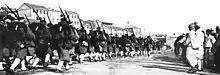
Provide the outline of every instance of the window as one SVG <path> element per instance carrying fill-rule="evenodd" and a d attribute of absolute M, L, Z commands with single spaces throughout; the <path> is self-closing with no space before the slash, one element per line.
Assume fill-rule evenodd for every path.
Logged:
<path fill-rule="evenodd" d="M 45 19 L 47 18 L 43 17 L 44 20 L 47 20 Z"/>
<path fill-rule="evenodd" d="M 46 11 L 44 11 L 44 14 L 46 14 Z"/>
<path fill-rule="evenodd" d="M 40 12 L 39 13 L 41 14 L 41 10 L 39 10 Z"/>
<path fill-rule="evenodd" d="M 79 22 L 77 22 L 77 25 L 79 25 Z"/>
<path fill-rule="evenodd" d="M 72 15 L 72 18 L 74 18 L 74 15 Z"/>
<path fill-rule="evenodd" d="M 54 19 L 52 19 L 52 22 L 54 22 Z"/>
<path fill-rule="evenodd" d="M 75 15 L 75 20 L 77 17 L 77 15 Z"/>
<path fill-rule="evenodd" d="M 76 26 L 76 21 L 74 22 L 75 24 Z"/>
<path fill-rule="evenodd" d="M 38 17 L 40 18 L 36 17 L 36 20 L 42 20 L 42 17 Z"/>

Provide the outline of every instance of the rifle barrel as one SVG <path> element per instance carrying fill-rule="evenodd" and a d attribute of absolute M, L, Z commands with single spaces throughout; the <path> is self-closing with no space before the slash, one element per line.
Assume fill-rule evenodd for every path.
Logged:
<path fill-rule="evenodd" d="M 27 17 L 26 13 L 25 16 L 30 26 L 30 24 L 31 24 L 28 18 Z"/>

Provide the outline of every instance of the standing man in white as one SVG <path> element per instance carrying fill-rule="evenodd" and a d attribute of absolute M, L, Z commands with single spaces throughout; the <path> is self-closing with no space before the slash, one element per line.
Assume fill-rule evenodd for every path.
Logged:
<path fill-rule="evenodd" d="M 203 49 L 204 35 L 200 29 L 200 26 L 197 25 L 197 22 L 195 22 L 189 25 L 189 35 L 186 41 L 187 47 L 188 45 L 187 49 L 187 53 L 186 55 L 187 59 L 189 62 L 191 66 L 191 69 L 187 72 L 190 73 L 194 73 L 198 70 L 202 70 L 202 61 L 204 52 Z M 196 65 L 198 65 L 198 68 L 196 68 Z"/>

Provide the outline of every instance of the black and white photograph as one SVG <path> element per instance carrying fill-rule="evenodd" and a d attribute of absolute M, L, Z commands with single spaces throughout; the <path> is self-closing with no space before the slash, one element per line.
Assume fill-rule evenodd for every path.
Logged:
<path fill-rule="evenodd" d="M 0 0 L 0 75 L 220 75 L 220 0 Z"/>

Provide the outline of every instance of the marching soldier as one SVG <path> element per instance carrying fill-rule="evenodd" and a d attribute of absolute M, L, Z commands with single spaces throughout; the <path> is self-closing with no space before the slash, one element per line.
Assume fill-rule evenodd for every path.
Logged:
<path fill-rule="evenodd" d="M 36 36 L 35 45 L 36 43 L 35 49 L 36 55 L 33 65 L 32 63 L 32 67 L 36 67 L 36 66 L 40 60 L 43 62 L 43 66 L 46 67 L 47 65 L 47 61 L 49 61 L 44 59 L 49 57 L 48 56 L 46 57 L 47 52 L 49 47 L 49 40 L 52 36 L 48 29 L 46 27 L 46 22 L 45 20 L 41 20 L 40 23 L 36 23 L 36 25 L 32 28 L 34 29 L 33 32 L 34 32 Z"/>
<path fill-rule="evenodd" d="M 90 61 L 93 60 L 94 60 L 95 56 L 95 47 L 94 49 L 95 45 L 95 40 L 94 35 L 94 31 L 90 30 L 89 34 L 88 35 L 89 39 L 88 46 L 88 51 L 90 54 L 89 55 Z"/>
<path fill-rule="evenodd" d="M 71 27 L 72 26 L 69 26 L 65 18 L 62 18 L 60 23 L 56 25 L 54 25 L 56 30 L 55 36 L 54 37 L 57 48 L 57 49 L 59 56 L 59 60 L 57 68 L 58 73 L 59 72 L 63 72 L 62 67 L 63 65 L 67 71 L 68 67 L 68 63 L 70 58 L 69 54 L 69 50 L 73 48 L 73 43 L 70 41 L 74 41 L 79 39 L 78 38 L 73 31 Z"/>
<path fill-rule="evenodd" d="M 83 62 L 83 61 L 86 56 L 85 54 L 87 53 L 88 47 L 88 37 L 85 29 L 83 28 L 85 27 L 80 27 L 82 28 L 78 31 L 79 35 L 79 41 L 76 47 L 76 53 L 80 54 L 79 55 L 79 61 L 80 63 Z"/>
<path fill-rule="evenodd" d="M 4 70 L 3 65 L 3 59 L 4 55 L 3 57 L 4 52 L 3 54 L 4 42 L 3 43 L 4 38 L 3 40 L 4 34 L 4 29 L 5 31 L 4 27 L 5 29 L 4 25 L 5 23 L 3 19 L 1 17 L 0 22 L 0 70 Z"/>
<path fill-rule="evenodd" d="M 17 67 L 19 63 L 20 63 L 22 62 L 20 61 L 25 62 L 23 61 L 25 57 L 27 54 L 27 46 L 25 44 L 24 40 L 29 38 L 33 38 L 34 36 L 27 33 L 27 29 L 28 27 L 23 23 L 18 21 L 22 19 L 23 18 L 17 17 L 13 17 L 13 14 L 10 14 L 11 19 L 11 23 L 10 23 L 7 25 L 8 31 L 6 31 L 5 40 L 5 49 L 9 49 L 10 51 L 15 52 L 16 56 L 15 54 L 15 59 L 11 66 L 10 67 L 8 71 L 8 73 L 14 73 L 15 68 Z M 23 62 L 21 65 L 22 69 L 26 69 L 25 65 L 24 64 Z"/>
<path fill-rule="evenodd" d="M 97 30 L 93 33 L 95 33 L 95 42 L 96 40 L 95 45 L 95 50 L 97 53 L 95 59 L 98 60 L 105 60 L 105 55 L 107 51 L 107 47 L 106 38 L 103 32 L 102 32 L 100 27 L 97 27 Z"/>

